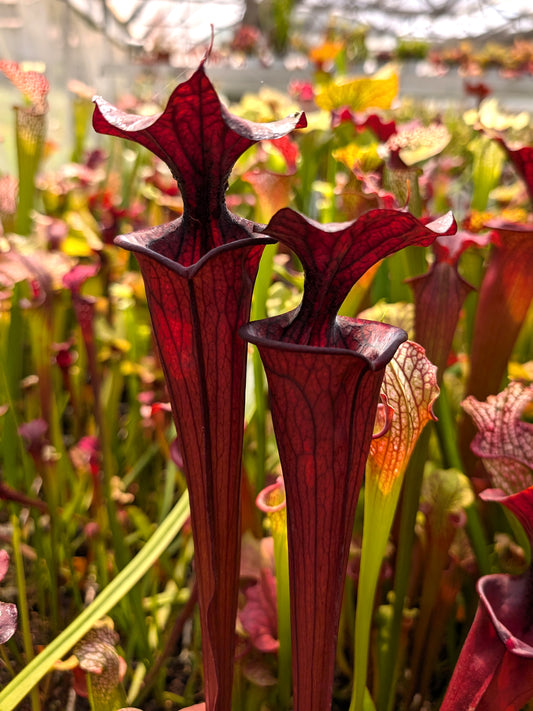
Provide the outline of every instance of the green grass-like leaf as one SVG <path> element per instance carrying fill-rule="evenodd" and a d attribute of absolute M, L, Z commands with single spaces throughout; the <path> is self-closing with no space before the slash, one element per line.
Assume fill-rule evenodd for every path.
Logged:
<path fill-rule="evenodd" d="M 83 637 L 96 621 L 105 615 L 121 600 L 152 566 L 159 556 L 165 551 L 187 520 L 189 512 L 188 492 L 185 492 L 165 519 L 142 549 L 80 615 L 16 676 L 0 693 L 0 710 L 5 711 L 12 711 L 51 669 L 54 663 L 62 657 Z"/>

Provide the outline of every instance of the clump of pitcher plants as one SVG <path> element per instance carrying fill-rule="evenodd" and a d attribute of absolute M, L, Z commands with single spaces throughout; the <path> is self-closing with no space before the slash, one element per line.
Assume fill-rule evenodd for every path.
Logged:
<path fill-rule="evenodd" d="M 9 508 L 9 536 L 14 554 L 13 603 L 0 602 L 0 650 L 6 682 L 0 692 L 0 708 L 10 711 L 28 695 L 32 711 L 46 707 L 51 678 L 59 678 L 95 709 L 164 708 L 290 711 L 391 711 L 395 708 L 518 711 L 532 699 L 531 578 L 533 437 L 532 432 L 532 223 L 480 217 L 479 204 L 489 204 L 488 182 L 471 190 L 472 210 L 444 196 L 458 165 L 477 176 L 480 147 L 460 155 L 445 117 L 394 122 L 397 75 L 327 83 L 312 95 L 321 111 L 259 123 L 224 106 L 206 72 L 210 49 L 194 73 L 174 89 L 161 113 L 132 113 L 95 96 L 92 127 L 122 151 L 123 174 L 115 178 L 98 151 L 83 157 L 83 126 L 76 132 L 78 169 L 41 188 L 45 215 L 35 215 L 25 196 L 3 221 L 7 249 L 0 256 L 2 364 L 0 423 L 3 429 L 1 498 Z M 27 96 L 26 114 L 41 129 L 32 159 L 31 185 L 41 161 L 47 80 L 4 61 L 0 68 Z M 531 193 L 531 153 L 504 149 Z M 494 538 L 506 535 L 519 574 L 502 572 Z M 32 616 L 46 617 L 48 628 L 32 634 Z M 8 573 L 8 553 L 1 551 L 0 583 Z M 24 583 L 29 565 L 37 579 L 36 591 Z M 358 316 L 371 304 L 374 321 Z M 60 632 L 64 611 L 72 622 Z"/>

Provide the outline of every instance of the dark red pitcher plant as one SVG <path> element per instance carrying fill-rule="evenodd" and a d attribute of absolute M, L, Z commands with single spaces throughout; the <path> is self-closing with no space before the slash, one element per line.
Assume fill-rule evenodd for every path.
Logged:
<path fill-rule="evenodd" d="M 533 566 L 525 572 L 519 576 L 498 573 L 481 577 L 476 584 L 480 600 L 475 618 L 460 655 L 440 711 L 519 711 L 533 698 Z M 533 486 L 508 496 L 498 489 L 487 489 L 480 494 L 484 500 L 501 503 L 514 514 L 523 528 L 529 541 L 533 546 Z"/>
<path fill-rule="evenodd" d="M 533 147 L 529 145 L 513 146 L 500 134 L 489 133 L 504 149 L 516 172 L 524 182 L 529 199 L 529 213 L 525 222 L 511 222 L 502 218 L 494 218 L 485 225 L 492 230 L 491 236 L 492 248 L 480 289 L 472 340 L 469 375 L 465 392 L 480 401 L 500 391 L 505 377 L 509 360 L 533 299 L 533 280 L 530 275 L 533 257 Z M 470 446 L 476 431 L 469 419 L 463 417 L 460 425 L 459 440 L 464 466 L 471 475 L 475 473 L 477 461 Z"/>
<path fill-rule="evenodd" d="M 183 197 L 183 213 L 179 220 L 119 237 L 115 242 L 136 254 L 145 283 L 149 309 L 169 393 L 189 491 L 199 595 L 206 702 L 208 711 L 230 711 L 240 550 L 240 490 L 243 429 L 246 344 L 238 335 L 238 328 L 249 319 L 252 289 L 264 245 L 274 240 L 254 232 L 253 224 L 230 213 L 223 199 L 230 172 L 237 158 L 257 141 L 282 137 L 293 129 L 306 125 L 303 114 L 261 125 L 234 116 L 221 103 L 204 70 L 205 58 L 190 79 L 176 87 L 163 112 L 151 118 L 123 113 L 98 96 L 92 124 L 98 132 L 133 140 L 149 149 L 169 166 Z"/>
<path fill-rule="evenodd" d="M 408 335 L 402 330 L 386 324 L 337 316 L 338 310 L 354 283 L 377 261 L 408 245 L 429 245 L 438 235 L 456 230 L 452 216 L 447 216 L 426 226 L 408 213 L 398 210 L 372 210 L 352 223 L 321 225 L 286 207 L 275 214 L 263 231 L 297 253 L 306 274 L 301 306 L 291 312 L 252 323 L 240 329 L 244 337 L 258 346 L 268 378 L 272 416 L 284 477 L 287 505 L 294 698 L 294 711 L 327 711 L 331 706 L 336 640 L 345 572 L 355 510 L 371 440 L 385 366 Z"/>

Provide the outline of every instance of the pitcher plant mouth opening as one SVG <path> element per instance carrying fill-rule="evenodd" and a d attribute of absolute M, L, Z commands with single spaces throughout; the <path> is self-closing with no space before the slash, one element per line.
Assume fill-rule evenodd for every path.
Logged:
<path fill-rule="evenodd" d="M 229 213 L 230 218 L 228 223 L 233 235 L 228 232 L 229 240 L 213 248 L 190 264 L 182 263 L 177 256 L 180 252 L 180 245 L 183 241 L 187 241 L 187 230 L 183 223 L 183 217 L 179 218 L 168 224 L 118 236 L 113 242 L 119 246 L 132 252 L 149 256 L 177 274 L 184 278 L 193 278 L 214 255 L 222 254 L 235 249 L 271 244 L 275 244 L 276 240 L 253 231 L 255 224 L 245 219 Z"/>
<path fill-rule="evenodd" d="M 269 123 L 257 123 L 232 115 L 220 101 L 213 86 L 207 77 L 204 66 L 209 54 L 209 50 L 198 68 L 190 78 L 175 89 L 162 112 L 151 117 L 133 115 L 119 110 L 100 97 L 94 97 L 95 107 L 92 124 L 96 131 L 136 142 L 151 151 L 167 165 L 178 184 L 183 201 L 183 215 L 170 225 L 155 229 L 153 237 L 157 242 L 164 237 L 164 242 L 152 245 L 153 249 L 183 266 L 190 266 L 216 248 L 233 241 L 248 237 L 252 227 L 229 212 L 225 202 L 225 193 L 232 168 L 237 159 L 250 147 L 261 140 L 274 140 L 306 125 L 305 114 L 300 114 Z"/>
<path fill-rule="evenodd" d="M 253 322 L 242 327 L 240 333 L 246 340 L 257 345 L 263 343 L 273 349 L 295 353 L 337 354 L 346 353 L 362 360 L 371 371 L 381 370 L 391 359 L 400 343 L 408 337 L 405 331 L 380 322 L 344 317 L 335 317 L 335 343 L 327 345 L 307 344 L 283 340 L 291 325 L 298 316 L 299 308 L 285 314 Z"/>

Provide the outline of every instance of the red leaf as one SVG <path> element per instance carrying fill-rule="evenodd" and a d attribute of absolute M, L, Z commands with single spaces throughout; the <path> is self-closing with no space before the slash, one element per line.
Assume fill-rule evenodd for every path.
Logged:
<path fill-rule="evenodd" d="M 272 142 L 272 147 L 281 154 L 285 160 L 288 174 L 293 174 L 296 170 L 296 163 L 299 153 L 299 149 L 297 143 L 291 139 L 287 134 L 277 140 Z"/>
<path fill-rule="evenodd" d="M 463 409 L 471 416 L 478 431 L 471 444 L 471 449 L 476 456 L 480 457 L 491 479 L 491 484 L 509 494 L 519 491 L 533 483 L 533 424 L 523 421 L 521 415 L 527 404 L 533 400 L 533 385 L 528 386 L 518 381 L 512 381 L 505 390 L 495 396 L 488 396 L 486 402 L 480 402 L 472 396 L 467 397 L 462 404 Z"/>
<path fill-rule="evenodd" d="M 501 135 L 494 138 L 502 145 L 518 173 L 524 180 L 531 203 L 533 204 L 533 146 L 523 146 L 519 148 L 511 147 Z"/>
<path fill-rule="evenodd" d="M 489 223 L 495 230 L 492 237 L 493 245 L 487 268 L 480 289 L 472 339 L 470 372 L 465 395 L 472 395 L 479 401 L 485 400 L 489 395 L 498 393 L 517 338 L 533 298 L 533 280 L 530 275 L 533 262 L 533 223 L 521 224 L 500 223 Z M 460 432 L 461 455 L 467 471 L 472 473 L 475 462 L 470 450 L 470 444 L 475 434 L 475 429 L 467 418 L 462 420 Z"/>
<path fill-rule="evenodd" d="M 471 378 L 466 391 L 479 399 L 498 392 L 511 353 L 533 298 L 533 279 L 531 279 L 531 265 L 533 261 L 533 223 L 525 224 L 504 223 L 500 222 L 489 223 L 494 229 L 492 236 L 492 251 L 480 291 L 473 336 L 471 356 L 472 361 Z"/>
<path fill-rule="evenodd" d="M 477 98 L 479 103 L 480 102 L 492 93 L 491 88 L 486 84 L 482 82 L 469 82 L 468 80 L 464 80 L 463 84 L 464 90 L 467 95 L 473 96 Z"/>
<path fill-rule="evenodd" d="M 481 578 L 476 585 L 481 599 L 477 613 L 458 661 L 440 711 L 502 711 L 518 711 L 533 698 L 533 611 L 531 605 L 531 596 L 533 581 L 533 568 L 523 575 L 516 577 L 500 574 L 488 575 Z M 506 506 L 519 518 L 529 538 L 533 543 L 533 486 L 514 495 L 506 496 L 497 491 L 489 490 L 480 494 L 484 500 L 498 501 Z"/>
<path fill-rule="evenodd" d="M 11 603 L 0 602 L 0 644 L 7 642 L 15 633 L 17 625 L 18 613 L 16 605 Z M 0 549 L 0 583 L 8 572 L 9 560 L 9 554 L 4 549 Z"/>
<path fill-rule="evenodd" d="M 95 276 L 99 270 L 99 264 L 77 264 L 63 276 L 63 284 L 66 288 L 70 289 L 73 295 L 80 295 L 82 285 L 89 279 Z"/>
<path fill-rule="evenodd" d="M 0 582 L 2 581 L 6 574 L 8 570 L 9 564 L 9 554 L 4 549 L 0 549 Z"/>
<path fill-rule="evenodd" d="M 397 132 L 397 127 L 395 121 L 384 121 L 381 117 L 376 114 L 370 114 L 362 121 L 358 120 L 356 116 L 354 119 L 354 123 L 359 130 L 369 128 L 376 135 L 380 142 L 385 142 L 393 135 Z"/>
<path fill-rule="evenodd" d="M 496 490 L 486 490 L 480 494 L 482 499 L 488 501 L 496 501 L 506 506 L 519 520 L 531 544 L 533 545 L 533 485 L 522 490 L 507 496 Z"/>
<path fill-rule="evenodd" d="M 0 602 L 0 644 L 4 644 L 6 642 L 15 634 L 17 625 L 18 615 L 18 611 L 15 604 L 11 603 Z"/>
<path fill-rule="evenodd" d="M 440 711 L 504 711 L 519 711 L 533 696 L 533 641 L 530 631 L 527 641 L 515 637 L 501 620 L 506 618 L 509 610 L 515 610 L 513 617 L 518 617 L 525 609 L 526 579 L 496 574 L 482 577 L 477 585 L 481 598 L 480 605 L 455 669 Z M 519 641 L 523 654 L 517 654 L 513 646 Z M 509 646 L 499 636 L 505 631 Z M 529 621 L 531 631 L 531 617 Z"/>
<path fill-rule="evenodd" d="M 447 364 L 461 308 L 466 297 L 472 288 L 459 274 L 457 264 L 460 256 L 464 250 L 473 245 L 485 246 L 488 242 L 488 237 L 459 231 L 456 235 L 440 235 L 433 244 L 435 259 L 428 273 L 412 278 L 408 282 L 414 292 L 415 308 L 415 337 L 417 342 L 424 346 L 428 357 L 438 368 L 438 379 L 440 383 Z"/>
<path fill-rule="evenodd" d="M 414 292 L 415 308 L 415 340 L 424 346 L 430 359 L 438 368 L 438 378 L 440 383 L 447 365 L 457 324 L 462 306 L 466 297 L 473 288 L 459 275 L 457 268 L 445 262 L 435 261 L 427 273 L 409 280 L 409 284 Z"/>
<path fill-rule="evenodd" d="M 462 230 L 453 235 L 448 234 L 439 236 L 433 244 L 433 249 L 437 261 L 442 262 L 446 262 L 456 266 L 460 257 L 469 247 L 476 247 L 480 248 L 485 247 L 490 243 L 490 237 L 487 233 L 479 234 Z"/>
<path fill-rule="evenodd" d="M 277 652 L 280 643 L 277 639 L 277 612 L 276 589 L 276 579 L 272 571 L 264 567 L 260 572 L 260 579 L 254 584 L 247 587 L 244 592 L 246 602 L 239 615 L 242 626 L 249 636 L 252 644 L 257 650 L 267 653 Z"/>
<path fill-rule="evenodd" d="M 372 131 L 381 143 L 385 143 L 389 138 L 397 132 L 396 121 L 385 121 L 377 114 L 372 114 L 366 115 L 360 112 L 355 112 L 345 107 L 332 112 L 332 127 L 336 128 L 344 122 L 351 122 L 359 132 L 369 129 Z"/>
<path fill-rule="evenodd" d="M 240 231 L 231 230 L 231 221 L 224 202 L 224 194 L 232 167 L 241 154 L 256 142 L 266 139 L 275 139 L 283 136 L 295 128 L 306 126 L 304 114 L 269 123 L 255 123 L 232 115 L 220 101 L 216 92 L 204 71 L 204 60 L 189 80 L 179 85 L 171 95 L 164 112 L 152 117 L 137 116 L 120 111 L 100 97 L 96 97 L 93 124 L 96 131 L 132 140 L 146 147 L 165 162 L 178 182 L 184 203 L 183 225 L 175 223 L 176 234 L 167 233 L 165 254 L 188 267 L 211 249 L 241 237 Z"/>
<path fill-rule="evenodd" d="M 341 345 L 341 335 L 335 324 L 336 315 L 342 303 L 355 282 L 371 267 L 380 260 L 406 246 L 417 245 L 428 246 L 439 234 L 454 233 L 456 226 L 451 213 L 427 226 L 410 214 L 399 210 L 374 209 L 368 212 L 353 222 L 327 225 L 322 225 L 286 207 L 275 214 L 263 232 L 278 239 L 297 254 L 301 261 L 306 275 L 306 280 L 303 299 L 300 308 L 295 312 L 285 333 L 281 336 L 283 340 L 312 345 L 330 346 Z"/>

